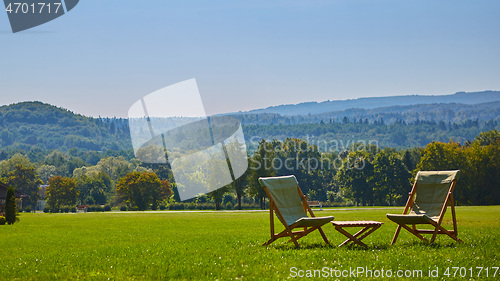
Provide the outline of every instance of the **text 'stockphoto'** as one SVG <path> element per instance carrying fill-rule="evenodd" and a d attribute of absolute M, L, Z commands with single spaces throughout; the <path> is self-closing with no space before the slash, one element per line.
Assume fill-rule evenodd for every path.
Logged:
<path fill-rule="evenodd" d="M 145 163 L 167 164 L 171 167 L 181 201 L 216 190 L 229 184 L 243 175 L 248 167 L 246 147 L 242 127 L 239 120 L 230 116 L 206 116 L 201 97 L 195 79 L 190 79 L 161 89 L 142 98 L 131 106 L 128 113 L 131 139 L 136 158 Z M 176 112 L 178 116 L 172 116 L 172 112 Z"/>

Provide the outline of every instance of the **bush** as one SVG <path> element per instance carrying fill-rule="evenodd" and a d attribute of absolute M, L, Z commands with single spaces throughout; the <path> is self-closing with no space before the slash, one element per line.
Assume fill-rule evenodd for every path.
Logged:
<path fill-rule="evenodd" d="M 98 205 L 91 205 L 93 206 L 88 206 L 87 211 L 88 212 L 104 212 L 104 208 L 102 206 Z"/>
<path fill-rule="evenodd" d="M 344 198 L 340 195 L 332 191 L 327 191 L 327 198 L 328 202 L 333 203 L 342 203 L 344 202 Z"/>
<path fill-rule="evenodd" d="M 235 201 L 235 200 L 232 194 L 228 193 L 226 193 L 225 195 L 224 193 L 223 200 L 223 204 L 231 203 L 232 205 Z"/>
<path fill-rule="evenodd" d="M 160 205 L 159 209 L 162 210 L 166 210 L 166 206 L 164 205 Z"/>
<path fill-rule="evenodd" d="M 206 203 L 211 201 L 210 197 L 208 195 L 204 194 L 197 196 L 195 202 L 198 203 Z"/>
<path fill-rule="evenodd" d="M 225 207 L 226 207 L 226 210 L 232 210 L 233 208 L 233 204 L 230 202 L 228 202 Z"/>
<path fill-rule="evenodd" d="M 66 206 L 67 207 L 65 207 L 61 210 L 65 213 L 69 213 L 70 208 Z"/>
<path fill-rule="evenodd" d="M 127 207 L 125 206 L 121 206 L 120 209 L 120 211 L 127 211 Z"/>
<path fill-rule="evenodd" d="M 242 203 L 246 204 L 250 204 L 255 203 L 254 199 L 253 198 L 246 195 L 242 197 Z"/>
<path fill-rule="evenodd" d="M 49 213 L 50 211 L 49 207 L 44 207 L 43 212 L 45 213 Z"/>
<path fill-rule="evenodd" d="M 184 203 L 170 203 L 168 207 L 170 211 L 171 210 L 184 210 L 185 208 Z"/>
<path fill-rule="evenodd" d="M 19 219 L 17 216 L 17 211 L 15 197 L 15 193 L 14 188 L 8 188 L 7 190 L 5 202 L 5 217 L 9 225 L 19 221 Z"/>
<path fill-rule="evenodd" d="M 27 206 L 24 210 L 24 211 L 29 213 L 29 212 L 33 211 L 32 210 L 31 206 Z"/>
<path fill-rule="evenodd" d="M 241 204 L 242 210 L 256 210 L 260 209 L 260 208 L 259 204 L 253 203 L 243 203 Z"/>
<path fill-rule="evenodd" d="M 105 205 L 104 207 L 104 211 L 111 211 L 111 206 L 109 205 Z"/>
<path fill-rule="evenodd" d="M 5 224 L 7 221 L 5 217 L 4 216 L 0 216 L 0 225 L 5 225 Z"/>
<path fill-rule="evenodd" d="M 326 201 L 328 202 L 323 202 L 323 208 L 328 207 L 351 207 L 355 205 L 352 201 L 340 202 L 330 202 Z"/>
<path fill-rule="evenodd" d="M 211 210 L 215 209 L 215 204 L 211 203 L 198 203 L 197 205 L 197 209 L 200 210 Z"/>
<path fill-rule="evenodd" d="M 70 212 L 75 213 L 76 213 L 76 207 L 74 206 L 72 207 L 70 207 Z"/>
<path fill-rule="evenodd" d="M 138 206 L 133 206 L 132 209 L 132 211 L 139 211 L 139 210 Z"/>

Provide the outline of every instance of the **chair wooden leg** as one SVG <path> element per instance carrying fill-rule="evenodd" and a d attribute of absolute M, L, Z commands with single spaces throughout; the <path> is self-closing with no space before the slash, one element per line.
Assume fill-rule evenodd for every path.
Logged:
<path fill-rule="evenodd" d="M 451 238 L 460 243 L 463 243 L 463 241 L 458 238 L 455 233 L 447 230 L 441 226 L 439 226 L 435 229 L 438 230 L 439 230 L 443 233 L 447 235 Z"/>
<path fill-rule="evenodd" d="M 299 245 L 296 238 L 295 237 L 291 230 L 287 230 L 287 234 L 288 233 L 290 237 L 290 241 L 292 241 L 298 249 Z"/>
<path fill-rule="evenodd" d="M 431 244 L 434 243 L 435 239 L 436 239 L 439 228 L 437 227 L 436 227 L 430 241 Z"/>
<path fill-rule="evenodd" d="M 273 237 L 274 238 L 269 239 L 269 240 L 261 245 L 265 246 L 268 245 L 275 241 L 277 239 Z"/>
<path fill-rule="evenodd" d="M 414 230 L 406 225 L 400 225 L 404 228 L 419 238 L 424 241 L 429 242 L 429 240 L 421 235 L 415 230 Z"/>
<path fill-rule="evenodd" d="M 464 242 L 458 238 L 456 232 L 454 231 L 449 231 L 437 223 L 435 222 L 431 222 L 431 225 L 435 227 L 430 243 L 434 243 L 436 236 L 437 238 L 437 234 L 445 234 L 449 236 L 451 238 L 458 242 Z"/>
<path fill-rule="evenodd" d="M 391 243 L 391 245 L 395 245 L 394 244 L 396 241 L 400 232 L 401 228 L 401 227 L 399 224 L 398 226 L 395 233 Z"/>
<path fill-rule="evenodd" d="M 327 245 L 330 245 L 329 241 L 326 236 L 321 227 L 318 228 L 318 229 L 323 239 Z"/>

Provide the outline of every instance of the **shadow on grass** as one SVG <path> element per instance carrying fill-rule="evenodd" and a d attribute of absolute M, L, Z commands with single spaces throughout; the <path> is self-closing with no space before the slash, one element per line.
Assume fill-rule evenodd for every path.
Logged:
<path fill-rule="evenodd" d="M 324 243 L 300 243 L 298 248 L 295 247 L 293 243 L 282 242 L 274 244 L 267 245 L 268 248 L 273 248 L 277 250 L 299 250 L 324 249 L 328 249 L 333 250 L 346 248 L 350 250 L 357 251 L 361 251 L 386 250 L 390 248 L 389 244 L 383 244 L 369 245 L 365 248 L 355 244 L 346 245 L 339 247 L 333 244 L 327 245 Z M 262 246 L 265 247 L 267 246 Z"/>
<path fill-rule="evenodd" d="M 411 241 L 406 242 L 399 242 L 401 243 L 396 242 L 396 244 L 388 247 L 415 247 L 431 249 L 442 249 L 440 248 L 446 249 L 455 248 L 462 243 L 459 243 L 454 241 L 446 242 L 435 242 L 431 244 L 429 242 L 421 241 Z"/>
<path fill-rule="evenodd" d="M 389 243 L 375 244 L 369 244 L 366 248 L 352 243 L 348 245 L 345 245 L 339 248 L 338 246 L 333 244 L 327 245 L 324 243 L 299 243 L 299 247 L 297 248 L 291 243 L 284 242 L 280 242 L 262 247 L 273 248 L 277 250 L 296 250 L 327 249 L 335 250 L 336 249 L 347 249 L 351 251 L 358 251 L 363 252 L 376 250 L 377 251 L 384 251 L 389 250 L 393 248 L 400 248 L 413 247 L 429 249 L 450 249 L 455 248 L 461 243 L 453 242 L 439 242 L 431 244 L 427 242 L 423 241 L 402 242 L 391 246 Z"/>

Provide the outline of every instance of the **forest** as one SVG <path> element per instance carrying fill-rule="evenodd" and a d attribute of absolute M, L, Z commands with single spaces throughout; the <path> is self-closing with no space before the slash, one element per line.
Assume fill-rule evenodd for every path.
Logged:
<path fill-rule="evenodd" d="M 491 205 L 500 203 L 500 131 L 493 130 L 479 134 L 473 141 L 462 145 L 457 142 L 432 142 L 425 147 L 399 150 L 355 143 L 342 152 L 320 152 L 317 146 L 300 139 L 288 138 L 284 140 L 260 141 L 256 151 L 247 157 L 249 168 L 245 174 L 232 183 L 205 195 L 201 194 L 197 197 L 180 203 L 176 184 L 169 165 L 142 163 L 123 151 L 114 155 L 109 152 L 95 153 L 97 164 L 91 164 L 82 159 L 88 152 L 73 148 L 67 153 L 56 150 L 45 156 L 32 151 L 26 154 L 18 153 L 0 163 L 0 177 L 3 182 L 32 196 L 24 206 L 35 206 L 41 184 L 49 184 L 48 202 L 54 202 L 52 210 L 71 205 L 106 205 L 129 209 L 151 209 L 162 208 L 179 209 L 204 207 L 208 204 L 214 208 L 239 209 L 243 207 L 266 207 L 265 193 L 258 183 L 259 177 L 295 174 L 303 190 L 310 200 L 320 200 L 327 206 L 402 205 L 418 170 L 462 170 L 455 198 L 458 205 Z M 73 197 L 60 199 L 57 194 L 72 194 Z"/>
<path fill-rule="evenodd" d="M 363 118 L 351 114 L 341 117 L 333 117 L 329 115 L 283 116 L 276 114 L 238 114 L 233 116 L 241 122 L 248 149 L 253 152 L 256 148 L 255 140 L 265 139 L 270 140 L 274 139 L 283 140 L 289 137 L 303 139 L 311 143 L 338 142 L 343 149 L 347 148 L 346 142 L 376 141 L 380 147 L 389 147 L 400 149 L 425 146 L 433 141 L 447 142 L 451 140 L 463 143 L 468 140 L 473 140 L 479 133 L 495 129 L 499 130 L 500 102 L 488 104 L 453 106 L 457 111 L 449 109 L 443 111 L 443 106 L 439 107 L 435 104 L 414 106 L 414 113 L 407 113 L 414 117 L 395 115 L 389 108 L 385 108 L 384 114 L 372 114 Z M 132 149 L 128 119 L 120 118 L 98 118 L 86 117 L 61 108 L 39 102 L 24 102 L 7 106 L 0 107 L 0 160 L 10 157 L 17 152 L 42 151 L 46 154 L 53 150 L 67 152 L 73 148 L 92 154 L 93 151 L 105 152 L 109 150 L 114 152 Z M 473 108 L 475 112 L 482 112 L 482 116 L 472 114 L 462 108 Z M 324 145 L 319 145 L 321 150 L 326 152 Z M 422 107 L 427 109 L 416 110 Z"/>
<path fill-rule="evenodd" d="M 462 170 L 454 200 L 460 205 L 483 205 L 500 204 L 500 136 L 498 118 L 485 121 L 466 119 L 457 123 L 453 122 L 416 120 L 408 123 L 402 120 L 390 123 L 381 118 L 374 121 L 344 117 L 340 120 L 322 120 L 318 123 L 251 125 L 243 125 L 248 153 L 248 171 L 232 183 L 206 195 L 202 194 L 190 200 L 180 202 L 176 183 L 170 165 L 143 163 L 136 159 L 130 144 L 127 119 L 114 118 L 92 118 L 78 115 L 66 110 L 37 102 L 29 102 L 0 108 L 0 135 L 2 146 L 0 152 L 0 180 L 32 196 L 23 206 L 35 207 L 40 185 L 48 185 L 47 199 L 52 212 L 65 206 L 86 205 L 105 206 L 127 210 L 167 208 L 172 209 L 213 208 L 219 209 L 266 208 L 266 196 L 258 182 L 258 177 L 294 174 L 310 200 L 318 200 L 329 206 L 370 205 L 402 205 L 418 170 Z M 272 115 L 259 115 L 254 118 L 266 119 Z M 70 197 L 60 199 L 62 193 Z"/>

